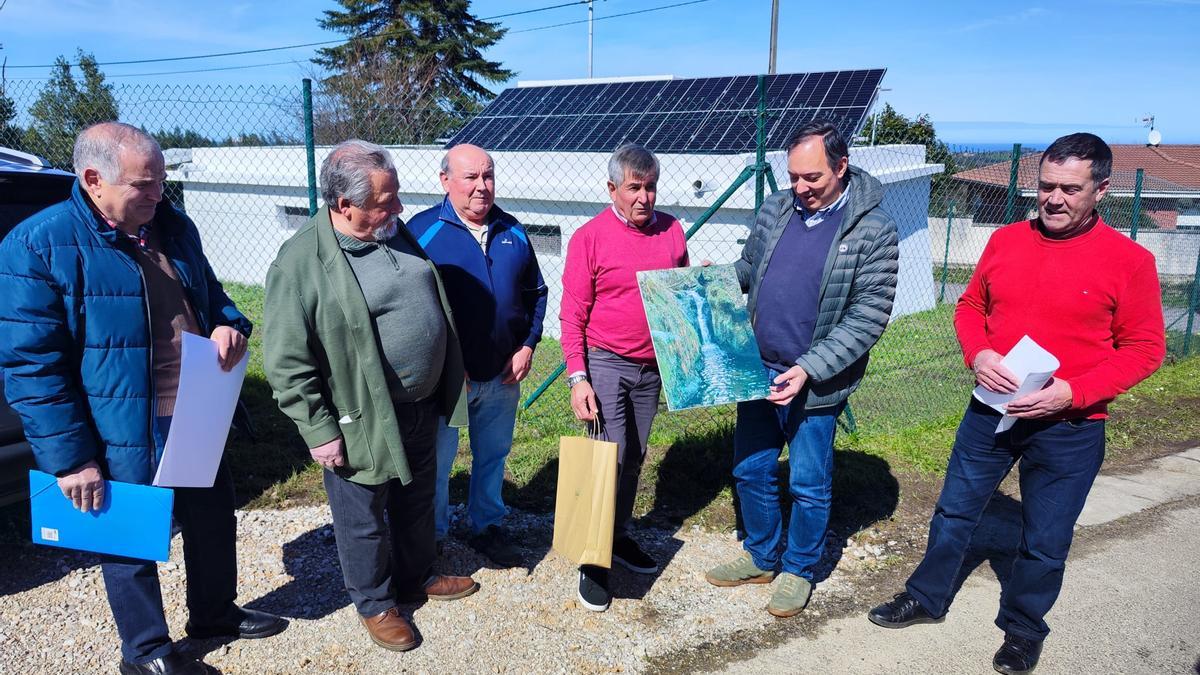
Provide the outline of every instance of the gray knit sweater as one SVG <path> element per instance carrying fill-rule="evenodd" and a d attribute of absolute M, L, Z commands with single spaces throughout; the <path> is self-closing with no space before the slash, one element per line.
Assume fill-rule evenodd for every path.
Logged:
<path fill-rule="evenodd" d="M 362 241 L 338 232 L 335 227 L 334 233 L 358 281 L 369 311 L 384 363 L 384 373 L 394 402 L 414 402 L 430 397 L 437 388 L 444 364 L 447 340 L 447 329 L 432 269 L 411 247 L 404 237 L 394 236 L 384 242 Z"/>

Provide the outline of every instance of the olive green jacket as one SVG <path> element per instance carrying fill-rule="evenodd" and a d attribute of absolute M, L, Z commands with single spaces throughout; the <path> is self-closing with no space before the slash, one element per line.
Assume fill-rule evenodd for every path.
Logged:
<path fill-rule="evenodd" d="M 379 484 L 398 477 L 405 485 L 413 480 L 383 368 L 383 362 L 366 302 L 357 280 L 336 239 L 328 210 L 325 206 L 282 246 L 268 271 L 264 304 L 263 339 L 264 368 L 280 410 L 292 419 L 309 449 L 343 436 L 347 466 L 336 471 L 339 476 L 360 484 Z M 467 417 L 463 359 L 452 315 L 437 268 L 426 258 L 435 276 L 448 331 L 445 365 L 437 394 L 439 411 L 454 426 L 464 426 Z M 408 239 L 416 251 L 422 250 L 402 224 L 397 235 Z"/>

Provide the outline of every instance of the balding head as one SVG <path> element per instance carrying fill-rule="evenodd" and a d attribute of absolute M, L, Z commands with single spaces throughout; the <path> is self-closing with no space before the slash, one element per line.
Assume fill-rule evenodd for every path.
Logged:
<path fill-rule="evenodd" d="M 110 221 L 123 231 L 132 234 L 153 219 L 157 204 L 161 201 L 166 174 L 163 155 L 157 142 L 146 133 L 130 125 L 116 122 L 105 122 L 88 127 L 77 138 L 73 155 L 73 164 L 81 186 L 87 193 L 95 207 Z"/>
<path fill-rule="evenodd" d="M 440 179 L 451 203 L 460 217 L 469 224 L 479 226 L 487 223 L 487 217 L 494 203 L 495 194 L 494 173 L 494 164 L 490 155 L 482 148 L 467 143 L 452 147 L 442 159 Z"/>
<path fill-rule="evenodd" d="M 156 155 L 161 158 L 161 148 L 155 139 L 137 127 L 119 122 L 112 121 L 98 123 L 84 129 L 76 139 L 72 160 L 75 173 L 83 181 L 85 169 L 91 168 L 97 171 L 108 182 L 120 182 L 120 168 L 121 154 L 127 152 L 142 158 L 150 158 Z"/>

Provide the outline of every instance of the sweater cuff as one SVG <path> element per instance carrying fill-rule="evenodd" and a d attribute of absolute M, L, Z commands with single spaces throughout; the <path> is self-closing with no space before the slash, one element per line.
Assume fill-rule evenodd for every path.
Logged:
<path fill-rule="evenodd" d="M 574 355 L 566 357 L 566 370 L 568 373 L 572 373 L 581 371 L 586 372 L 586 365 L 585 360 L 582 355 Z"/>
<path fill-rule="evenodd" d="M 968 370 L 973 370 L 975 360 L 981 352 L 991 348 L 987 343 L 969 346 L 963 348 L 964 364 Z"/>

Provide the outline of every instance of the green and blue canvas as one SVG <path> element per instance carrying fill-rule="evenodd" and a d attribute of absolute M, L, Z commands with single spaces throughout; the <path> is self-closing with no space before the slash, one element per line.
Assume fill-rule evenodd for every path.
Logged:
<path fill-rule="evenodd" d="M 741 292 L 732 265 L 724 265 L 639 272 L 637 278 L 670 411 L 766 398 L 768 392 L 768 375 L 762 364 L 750 321 L 745 298 Z"/>

